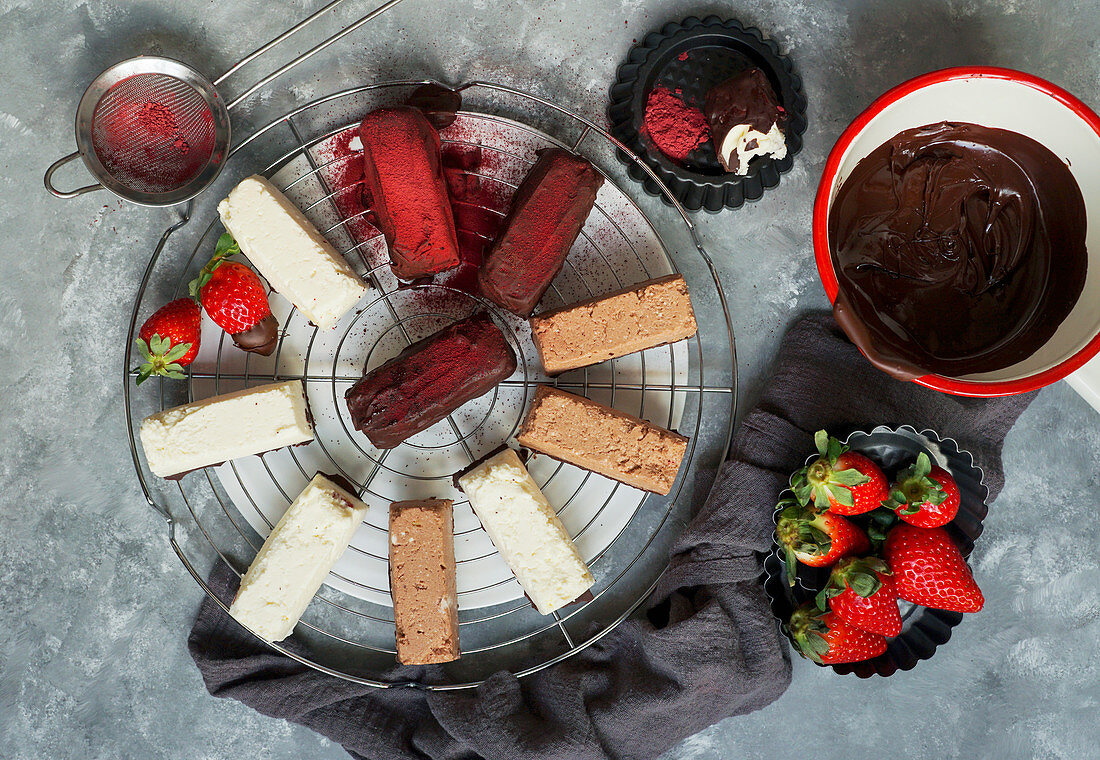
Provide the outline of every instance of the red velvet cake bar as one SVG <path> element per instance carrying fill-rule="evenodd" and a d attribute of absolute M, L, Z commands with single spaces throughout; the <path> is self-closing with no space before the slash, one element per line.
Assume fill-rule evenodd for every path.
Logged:
<path fill-rule="evenodd" d="M 402 106 L 377 109 L 366 116 L 360 126 L 360 137 L 363 145 L 365 186 L 371 197 L 377 224 L 388 244 L 393 273 L 403 280 L 411 280 L 450 269 L 460 264 L 459 251 L 452 212 L 443 175 L 439 135 L 419 109 Z"/>
<path fill-rule="evenodd" d="M 603 182 L 603 176 L 586 160 L 558 147 L 540 151 L 540 157 L 516 192 L 501 232 L 478 273 L 481 293 L 495 303 L 524 318 L 529 317 L 545 292 L 560 271 L 595 202 L 596 195 Z"/>

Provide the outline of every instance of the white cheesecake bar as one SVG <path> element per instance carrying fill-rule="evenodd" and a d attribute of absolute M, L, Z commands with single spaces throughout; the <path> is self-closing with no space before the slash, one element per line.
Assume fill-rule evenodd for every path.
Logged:
<path fill-rule="evenodd" d="M 332 567 L 345 550 L 369 507 L 322 474 L 317 474 L 290 506 L 271 532 L 245 574 L 230 609 L 231 616 L 268 642 L 282 641 L 291 633 Z"/>
<path fill-rule="evenodd" d="M 139 434 L 150 470 L 158 476 L 168 478 L 237 458 L 311 441 L 314 437 L 303 386 L 299 379 L 255 387 L 205 399 L 150 415 L 141 422 Z"/>
<path fill-rule="evenodd" d="M 557 515 L 515 452 L 508 448 L 488 459 L 460 477 L 459 484 L 493 543 L 538 611 L 543 614 L 548 614 L 574 601 L 593 585 L 594 579 Z"/>
<path fill-rule="evenodd" d="M 224 225 L 252 264 L 260 271 L 274 290 L 285 297 L 316 326 L 323 329 L 331 328 L 355 305 L 367 290 L 367 286 L 294 204 L 265 178 L 255 175 L 241 181 L 217 207 Z"/>

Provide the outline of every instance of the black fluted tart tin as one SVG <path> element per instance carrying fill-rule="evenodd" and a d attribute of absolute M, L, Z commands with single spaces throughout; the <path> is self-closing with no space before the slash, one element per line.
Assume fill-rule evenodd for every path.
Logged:
<path fill-rule="evenodd" d="M 983 531 L 983 521 L 988 511 L 986 503 L 988 491 L 984 483 L 984 474 L 969 452 L 960 449 L 955 440 L 941 437 L 933 430 L 918 431 L 909 425 L 896 428 L 880 426 L 869 432 L 854 432 L 843 442 L 853 450 L 867 456 L 879 465 L 890 480 L 901 469 L 914 461 L 921 451 L 927 453 L 933 463 L 946 469 L 956 480 L 960 493 L 960 505 L 957 517 L 945 526 L 965 557 L 969 558 L 975 542 Z M 919 661 L 931 658 L 937 649 L 949 640 L 953 628 L 961 622 L 964 614 L 928 608 L 900 600 L 903 625 L 901 634 L 889 640 L 886 653 L 870 660 L 829 666 L 842 675 L 852 673 L 863 679 L 876 675 L 887 677 L 898 671 L 911 670 Z M 764 564 L 764 589 L 783 633 L 790 639 L 788 624 L 791 613 L 804 602 L 811 601 L 828 581 L 830 568 L 812 568 L 799 563 L 794 587 L 788 586 L 783 551 L 774 535 L 773 550 L 766 556 Z M 869 519 L 865 515 L 846 518 L 864 529 Z M 818 456 L 814 454 L 808 457 L 807 465 Z M 779 509 L 773 518 L 778 523 Z M 794 496 L 789 490 L 783 496 Z"/>
<path fill-rule="evenodd" d="M 703 20 L 692 16 L 680 22 L 666 24 L 659 32 L 652 32 L 631 49 L 610 90 L 608 113 L 612 135 L 641 157 L 669 188 L 686 210 L 704 210 L 714 213 L 759 199 L 767 189 L 778 185 L 781 174 L 789 170 L 802 146 L 802 136 L 806 128 L 806 101 L 801 82 L 789 57 L 781 54 L 775 42 L 764 37 L 759 29 L 744 26 L 735 20 L 710 16 Z M 723 171 L 710 139 L 699 146 L 680 163 L 670 158 L 641 134 L 648 95 L 656 86 L 664 86 L 677 93 L 687 104 L 702 109 L 706 93 L 712 86 L 745 69 L 755 67 L 764 72 L 789 118 L 784 130 L 788 154 L 779 161 L 768 155 L 752 158 L 745 177 Z M 654 180 L 621 150 L 618 157 L 627 167 L 631 177 L 642 184 L 647 193 L 667 200 Z"/>

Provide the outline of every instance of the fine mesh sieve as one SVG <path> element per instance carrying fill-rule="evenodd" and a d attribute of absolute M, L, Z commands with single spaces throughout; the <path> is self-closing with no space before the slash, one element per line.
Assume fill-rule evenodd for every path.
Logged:
<path fill-rule="evenodd" d="M 337 33 L 266 76 L 226 105 L 216 87 L 246 64 L 277 45 L 346 0 L 332 0 L 328 4 L 244 58 L 213 82 L 191 67 L 173 59 L 156 56 L 141 56 L 118 63 L 100 74 L 85 91 L 78 106 L 75 124 L 77 151 L 51 164 L 44 177 L 45 187 L 58 198 L 71 198 L 103 188 L 126 200 L 145 206 L 167 206 L 187 201 L 209 186 L 219 175 L 231 150 L 230 109 L 276 78 L 353 31 L 402 0 L 389 0 Z M 98 183 L 68 191 L 58 190 L 51 181 L 56 170 L 79 156 Z"/>
<path fill-rule="evenodd" d="M 117 83 L 97 103 L 92 120 L 92 145 L 94 153 L 107 172 L 117 181 L 137 191 L 149 194 L 170 193 L 185 185 L 219 154 L 223 151 L 216 140 L 213 110 L 201 92 L 183 81 L 164 74 L 149 73 L 134 75 Z"/>
<path fill-rule="evenodd" d="M 45 174 L 46 187 L 57 197 L 69 198 L 104 187 L 120 197 L 143 206 L 163 206 L 182 202 L 196 195 L 217 177 L 227 157 L 231 134 L 228 110 L 213 84 L 188 65 L 168 58 L 144 56 L 121 62 L 100 74 L 85 91 L 77 108 L 76 125 L 77 151 L 55 163 Z M 52 172 L 79 155 L 98 183 L 66 192 L 57 190 L 51 183 Z"/>

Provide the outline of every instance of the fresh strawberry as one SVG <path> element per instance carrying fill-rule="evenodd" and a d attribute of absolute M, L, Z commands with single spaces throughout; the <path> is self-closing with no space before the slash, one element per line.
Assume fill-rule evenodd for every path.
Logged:
<path fill-rule="evenodd" d="M 272 353 L 277 343 L 278 333 L 278 322 L 272 314 L 264 288 L 258 276 L 243 264 L 225 259 L 240 250 L 233 239 L 227 232 L 219 240 L 214 256 L 189 287 L 192 296 L 199 298 L 203 307 L 214 322 L 233 338 L 235 344 L 244 350 L 267 355 Z"/>
<path fill-rule="evenodd" d="M 933 528 L 942 526 L 953 520 L 959 510 L 960 496 L 958 487 L 952 475 L 941 467 L 932 465 L 927 453 L 920 452 L 914 464 L 899 473 L 884 505 L 896 511 L 901 520 L 920 527 Z"/>
<path fill-rule="evenodd" d="M 922 528 L 900 523 L 888 534 L 884 549 L 884 559 L 893 573 L 898 596 L 919 605 L 938 609 L 961 612 L 977 612 L 983 608 L 984 598 L 958 548 L 944 528 Z"/>
<path fill-rule="evenodd" d="M 795 473 L 791 479 L 791 486 L 800 503 L 808 504 L 812 501 L 819 511 L 828 510 L 839 515 L 859 515 L 879 507 L 888 495 L 887 479 L 881 470 L 873 461 L 862 455 L 851 451 L 822 429 L 815 434 L 815 442 L 820 456 L 814 462 Z"/>
<path fill-rule="evenodd" d="M 792 637 L 801 655 L 819 664 L 826 665 L 864 661 L 875 657 L 885 652 L 887 647 L 886 637 L 846 624 L 834 611 L 822 612 L 811 602 L 807 602 L 792 613 L 789 626 Z"/>
<path fill-rule="evenodd" d="M 817 513 L 812 508 L 798 504 L 791 498 L 778 503 L 777 508 L 782 510 L 777 525 L 777 536 L 785 551 L 786 564 L 789 584 L 793 585 L 796 571 L 796 561 L 812 567 L 826 567 L 844 557 L 867 552 L 870 548 L 870 543 L 865 533 L 846 519 L 830 513 Z"/>
<path fill-rule="evenodd" d="M 828 583 L 816 598 L 817 607 L 823 611 L 830 608 L 843 622 L 869 632 L 889 637 L 897 636 L 901 632 L 902 624 L 894 582 L 889 569 L 883 560 L 876 557 L 857 558 L 853 557 L 840 560 L 832 569 Z"/>
<path fill-rule="evenodd" d="M 200 298 L 207 313 L 216 324 L 231 335 L 244 332 L 250 329 L 271 313 L 264 288 L 258 277 L 246 265 L 236 262 L 222 262 L 214 268 L 206 282 L 200 288 Z"/>
<path fill-rule="evenodd" d="M 135 343 L 144 363 L 139 367 L 136 383 L 139 385 L 151 376 L 156 375 L 179 379 L 184 377 L 182 369 L 193 361 L 200 348 L 201 322 L 201 312 L 198 304 L 190 298 L 180 298 L 167 304 L 154 313 L 141 327 Z"/>

